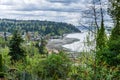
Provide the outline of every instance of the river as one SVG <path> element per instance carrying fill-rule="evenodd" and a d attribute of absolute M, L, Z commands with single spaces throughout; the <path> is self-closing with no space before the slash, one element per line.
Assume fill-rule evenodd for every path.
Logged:
<path fill-rule="evenodd" d="M 95 44 L 95 40 L 93 43 L 90 44 L 92 45 L 89 45 L 87 44 L 88 40 L 87 36 L 89 35 L 90 39 L 89 37 L 90 42 L 92 42 L 94 40 L 94 36 L 93 35 L 88 33 L 88 31 L 83 31 L 85 32 L 77 33 L 72 33 L 68 34 L 62 39 L 51 39 L 48 41 L 47 48 L 51 50 L 51 49 L 54 50 L 64 50 L 70 52 L 77 52 L 90 51 L 92 49 L 94 49 Z"/>
<path fill-rule="evenodd" d="M 92 44 L 88 46 L 87 42 L 88 38 L 90 41 L 91 42 L 95 39 L 94 38 L 93 34 L 89 34 L 88 32 L 84 31 L 86 32 L 78 33 L 72 33 L 67 35 L 66 38 L 75 38 L 80 40 L 69 44 L 62 45 L 64 46 L 61 46 L 70 50 L 70 51 L 81 52 L 85 51 L 89 51 L 93 49 L 94 49 L 95 43 L 96 42 L 91 43 Z M 87 36 L 89 35 L 89 38 Z"/>

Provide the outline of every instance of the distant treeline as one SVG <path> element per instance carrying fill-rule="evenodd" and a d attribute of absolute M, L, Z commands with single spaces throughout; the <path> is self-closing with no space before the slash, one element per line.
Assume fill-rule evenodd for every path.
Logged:
<path fill-rule="evenodd" d="M 52 36 L 57 35 L 61 35 L 65 33 L 80 32 L 74 25 L 60 22 L 45 21 L 35 20 L 22 20 L 8 19 L 0 19 L 0 31 L 4 31 L 11 32 L 11 33 L 16 29 L 20 29 L 22 31 L 38 32 L 39 34 L 46 35 L 48 34 Z"/>

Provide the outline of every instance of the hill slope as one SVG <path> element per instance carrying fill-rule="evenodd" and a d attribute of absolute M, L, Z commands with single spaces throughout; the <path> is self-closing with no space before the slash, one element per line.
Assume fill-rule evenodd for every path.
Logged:
<path fill-rule="evenodd" d="M 0 31 L 5 31 L 10 32 L 12 33 L 15 29 L 19 29 L 23 31 L 25 31 L 38 32 L 39 34 L 46 35 L 48 34 L 53 36 L 56 35 L 61 35 L 65 33 L 80 32 L 75 26 L 70 24 L 59 22 L 46 21 L 32 20 L 22 20 L 8 19 L 0 19 Z"/>

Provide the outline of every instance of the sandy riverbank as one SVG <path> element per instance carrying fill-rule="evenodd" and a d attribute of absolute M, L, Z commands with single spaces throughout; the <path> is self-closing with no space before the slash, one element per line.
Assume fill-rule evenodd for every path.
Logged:
<path fill-rule="evenodd" d="M 94 35 L 90 34 L 87 33 L 89 32 L 83 32 L 79 33 L 74 33 L 68 34 L 62 39 L 52 39 L 48 41 L 48 46 L 47 44 L 48 49 L 65 50 L 63 51 L 72 52 L 78 52 L 89 51 L 93 49 L 94 49 L 95 44 L 94 43 Z M 89 34 L 89 39 L 91 43 L 92 44 L 88 46 L 87 41 L 88 38 L 87 37 Z"/>
<path fill-rule="evenodd" d="M 74 42 L 79 41 L 79 39 L 73 38 L 69 38 L 65 37 L 62 39 L 50 39 L 48 42 L 47 47 L 48 49 L 52 49 L 61 50 L 68 51 L 68 49 L 63 47 L 63 45 L 68 44 L 70 44 Z"/>

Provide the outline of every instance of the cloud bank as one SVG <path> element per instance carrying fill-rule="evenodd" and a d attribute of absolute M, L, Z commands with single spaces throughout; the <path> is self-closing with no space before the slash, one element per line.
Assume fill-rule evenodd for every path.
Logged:
<path fill-rule="evenodd" d="M 82 17 L 81 18 L 82 14 L 81 12 L 86 9 L 88 8 L 85 6 L 91 5 L 89 4 L 90 0 L 0 0 L 0 18 L 4 18 L 17 19 L 26 19 L 41 20 L 45 20 L 61 22 L 65 22 L 70 23 L 76 25 L 78 25 L 79 22 L 78 22 Z"/>

